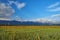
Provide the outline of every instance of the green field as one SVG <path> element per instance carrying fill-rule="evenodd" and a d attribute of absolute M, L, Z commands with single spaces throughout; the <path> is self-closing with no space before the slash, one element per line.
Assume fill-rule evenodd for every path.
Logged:
<path fill-rule="evenodd" d="M 0 40 L 60 40 L 60 26 L 0 26 Z"/>

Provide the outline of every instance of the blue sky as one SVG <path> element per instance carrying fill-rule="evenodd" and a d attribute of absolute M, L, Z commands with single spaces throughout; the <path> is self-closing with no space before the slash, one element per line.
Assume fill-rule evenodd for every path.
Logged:
<path fill-rule="evenodd" d="M 14 19 L 14 20 L 17 19 L 20 20 L 21 18 L 22 20 L 31 20 L 31 19 L 38 19 L 38 18 L 52 18 L 52 15 L 54 18 L 55 19 L 55 17 L 60 17 L 60 0 L 0 0 L 0 5 L 1 7 L 0 7 L 0 18 L 10 18 L 10 19 Z M 9 11 L 6 11 L 6 10 L 9 10 Z M 3 8 L 2 10 L 1 8 Z M 5 12 L 2 11 L 5 11 Z M 1 5 L 1 4 L 3 4 Z M 3 7 L 3 6 L 5 6 Z M 9 8 L 8 8 L 9 7 Z M 5 9 L 4 9 L 5 8 Z M 6 12 L 6 13 L 5 13 Z"/>

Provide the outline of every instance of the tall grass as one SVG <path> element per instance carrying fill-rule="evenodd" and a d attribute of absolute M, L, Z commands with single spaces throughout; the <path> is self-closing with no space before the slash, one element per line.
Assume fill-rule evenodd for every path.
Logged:
<path fill-rule="evenodd" d="M 52 28 L 48 28 L 44 29 L 46 28 L 40 29 L 42 28 L 38 29 L 38 28 L 33 29 L 31 28 L 29 29 L 27 28 L 28 29 L 24 28 L 19 29 L 21 28 L 18 29 L 14 28 L 16 29 L 12 28 L 15 30 L 11 30 L 11 27 L 10 29 L 6 29 L 2 28 L 2 30 L 0 27 L 0 40 L 60 40 L 60 28 L 54 28 L 56 29 Z"/>
<path fill-rule="evenodd" d="M 36 32 L 14 32 L 6 31 L 2 31 L 4 32 L 0 32 L 0 40 L 60 40 L 60 32 L 55 32 L 57 33 L 54 32 L 50 32 L 52 33 L 43 31 L 41 32 L 42 31 Z"/>

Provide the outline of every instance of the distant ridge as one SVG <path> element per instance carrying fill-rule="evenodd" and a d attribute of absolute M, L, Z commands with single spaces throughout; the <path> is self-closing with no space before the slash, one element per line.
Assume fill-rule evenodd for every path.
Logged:
<path fill-rule="evenodd" d="M 27 21 L 16 21 L 14 20 L 10 21 L 4 20 L 0 20 L 0 26 L 3 25 L 10 25 L 8 26 L 17 25 L 59 25 L 60 27 L 60 24 L 53 24 L 48 22 L 42 23 L 43 22 L 39 22 Z"/>

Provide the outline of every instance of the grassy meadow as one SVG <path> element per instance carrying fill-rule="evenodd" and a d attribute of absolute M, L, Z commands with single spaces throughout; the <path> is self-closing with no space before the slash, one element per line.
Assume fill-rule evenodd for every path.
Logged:
<path fill-rule="evenodd" d="M 60 26 L 0 26 L 0 40 L 60 40 Z"/>

